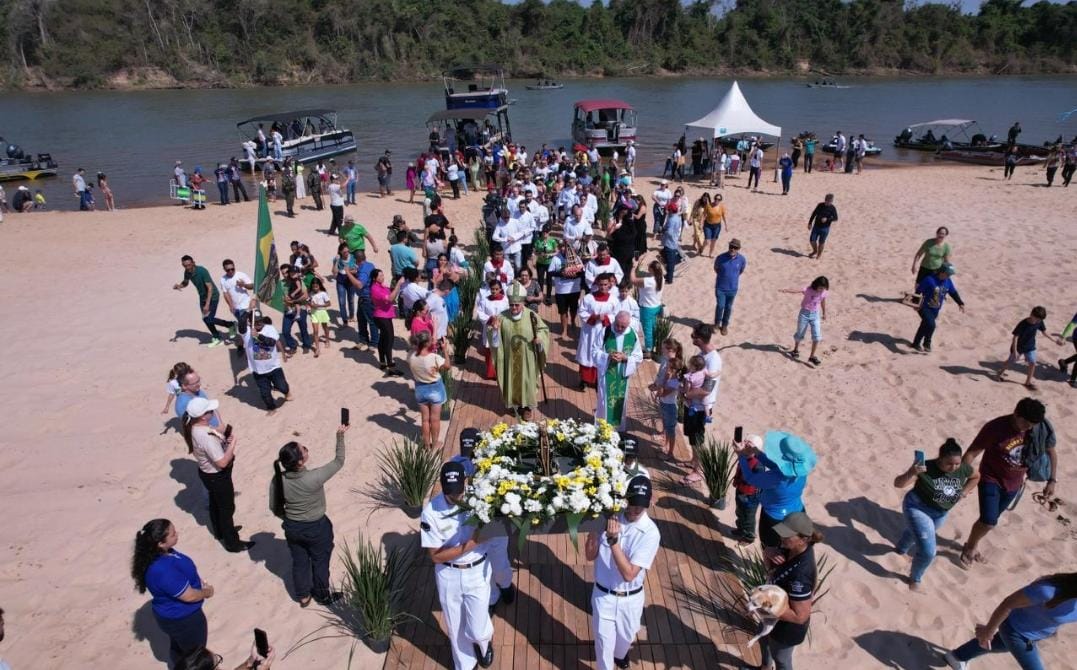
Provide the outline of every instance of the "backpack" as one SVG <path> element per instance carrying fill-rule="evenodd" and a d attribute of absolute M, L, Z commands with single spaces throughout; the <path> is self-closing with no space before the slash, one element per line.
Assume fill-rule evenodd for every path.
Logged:
<path fill-rule="evenodd" d="M 1022 462 L 1027 469 L 1027 479 L 1036 482 L 1045 482 L 1052 478 L 1051 462 L 1048 450 L 1055 448 L 1056 440 L 1053 427 L 1046 418 L 1030 430 L 1026 439 L 1026 444 L 1022 454 Z"/>

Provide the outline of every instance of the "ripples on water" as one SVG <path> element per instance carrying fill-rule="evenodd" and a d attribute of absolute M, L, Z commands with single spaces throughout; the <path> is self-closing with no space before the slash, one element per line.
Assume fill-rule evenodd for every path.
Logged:
<path fill-rule="evenodd" d="M 4 182 L 9 195 L 21 183 L 44 190 L 53 209 L 78 209 L 68 184 L 75 167 L 85 167 L 91 179 L 99 170 L 107 173 L 120 206 L 165 204 L 174 160 L 181 159 L 190 173 L 196 165 L 211 173 L 216 163 L 242 154 L 236 122 L 259 114 L 315 107 L 336 108 L 342 125 L 352 130 L 357 138 L 361 188 L 374 188 L 373 162 L 387 148 L 394 153 L 394 179 L 400 188 L 406 163 L 426 145 L 425 118 L 444 106 L 440 82 L 398 84 L 370 83 L 333 87 L 113 92 L 7 93 L 0 100 L 0 135 L 34 152 L 50 152 L 61 165 L 60 177 L 36 182 Z M 758 116 L 782 127 L 786 138 L 807 129 L 827 138 L 839 128 L 848 135 L 863 133 L 884 148 L 884 159 L 916 161 L 932 160 L 919 153 L 894 150 L 891 140 L 905 125 L 940 118 L 977 119 L 986 133 L 1003 137 L 1014 120 L 1022 121 L 1022 142 L 1035 143 L 1077 135 L 1077 114 L 1063 125 L 1057 116 L 1073 107 L 1077 77 L 1043 77 L 869 80 L 841 79 L 850 89 L 806 88 L 804 80 L 742 80 L 741 88 Z M 563 90 L 527 91 L 523 80 L 509 82 L 510 96 L 517 100 L 510 113 L 514 138 L 533 152 L 543 143 L 568 146 L 573 101 L 584 98 L 611 97 L 626 100 L 639 110 L 640 139 L 638 146 L 641 172 L 654 175 L 660 170 L 671 145 L 684 130 L 683 124 L 709 112 L 727 91 L 729 79 L 639 78 L 567 81 Z M 350 157 L 337 157 L 341 165 Z"/>

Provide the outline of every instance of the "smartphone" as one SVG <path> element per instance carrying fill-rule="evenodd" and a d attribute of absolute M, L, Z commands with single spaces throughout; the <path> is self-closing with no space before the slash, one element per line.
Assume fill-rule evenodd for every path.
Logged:
<path fill-rule="evenodd" d="M 254 635 L 256 650 L 259 655 L 264 658 L 268 656 L 269 652 L 269 646 L 267 633 L 263 630 L 256 628 L 254 630 Z"/>
<path fill-rule="evenodd" d="M 924 466 L 926 462 L 925 457 L 925 453 L 921 450 L 914 450 L 914 461 L 917 466 Z"/>
<path fill-rule="evenodd" d="M 223 435 L 226 442 L 231 437 L 233 429 L 232 425 L 228 424 L 225 428 Z"/>
<path fill-rule="evenodd" d="M 734 442 L 740 443 L 743 438 L 743 426 L 736 426 L 734 433 Z"/>
<path fill-rule="evenodd" d="M 340 420 L 342 425 L 346 426 L 350 426 L 350 412 L 349 408 L 341 408 Z"/>

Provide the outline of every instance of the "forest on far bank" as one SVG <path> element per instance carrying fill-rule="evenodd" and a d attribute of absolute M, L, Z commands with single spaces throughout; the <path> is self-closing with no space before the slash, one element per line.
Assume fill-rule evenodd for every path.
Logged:
<path fill-rule="evenodd" d="M 64 88 L 269 85 L 427 79 L 459 64 L 498 63 L 510 76 L 531 77 L 696 74 L 890 73 L 953 74 L 965 73 L 1028 74 L 1077 72 L 1077 2 L 1024 4 L 1019 0 L 986 0 L 977 15 L 963 15 L 955 5 L 908 3 L 897 0 L 755 0 L 682 2 L 678 0 L 595 0 L 589 6 L 572 0 L 527 0 L 511 5 L 494 0 L 6 0 L 1 3 L 0 86 L 8 88 Z"/>

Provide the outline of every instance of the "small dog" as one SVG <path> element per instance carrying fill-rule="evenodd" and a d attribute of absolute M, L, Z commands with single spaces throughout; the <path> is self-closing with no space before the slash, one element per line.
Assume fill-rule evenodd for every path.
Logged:
<path fill-rule="evenodd" d="M 760 632 L 748 642 L 747 646 L 750 647 L 757 643 L 759 639 L 771 633 L 782 614 L 788 610 L 788 594 L 779 586 L 765 584 L 755 587 L 747 597 L 747 605 L 748 613 L 761 623 Z"/>

